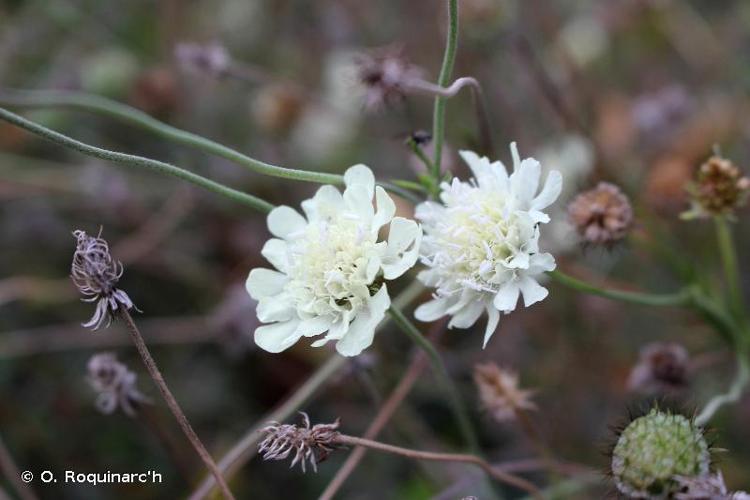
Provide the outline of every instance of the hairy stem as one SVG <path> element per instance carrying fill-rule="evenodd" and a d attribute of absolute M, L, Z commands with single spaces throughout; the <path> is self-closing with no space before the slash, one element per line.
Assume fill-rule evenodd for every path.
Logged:
<path fill-rule="evenodd" d="M 434 372 L 440 384 L 447 393 L 459 427 L 466 443 L 472 451 L 478 451 L 478 442 L 467 411 L 455 386 L 444 364 L 440 355 L 431 342 L 426 338 L 421 333 L 398 308 L 390 307 L 389 313 L 398 327 L 418 345 L 427 354 Z"/>
<path fill-rule="evenodd" d="M 556 270 L 548 273 L 555 280 L 571 289 L 581 292 L 596 295 L 614 300 L 644 305 L 657 306 L 685 306 L 691 304 L 691 291 L 687 288 L 683 289 L 678 292 L 670 294 L 657 294 L 603 289 L 568 275 Z"/>
<path fill-rule="evenodd" d="M 280 167 L 257 160 L 219 143 L 199 135 L 185 131 L 162 122 L 135 108 L 99 96 L 73 92 L 1 90 L 0 95 L 0 103 L 6 106 L 33 108 L 65 107 L 84 110 L 109 116 L 139 127 L 166 139 L 227 159 L 257 173 L 281 178 L 321 183 L 342 184 L 344 179 L 340 175 Z"/>
<path fill-rule="evenodd" d="M 455 61 L 458 38 L 459 21 L 458 20 L 458 0 L 448 0 L 448 6 L 449 24 L 444 55 L 437 83 L 439 87 L 445 87 L 449 84 Z M 445 116 L 446 98 L 438 95 L 435 99 L 433 115 L 433 137 L 434 145 L 433 176 L 437 184 L 439 185 L 441 174 L 442 151 L 444 138 Z"/>
<path fill-rule="evenodd" d="M 403 456 L 411 459 L 431 461 L 456 462 L 473 464 L 480 467 L 491 477 L 496 480 L 516 487 L 524 491 L 534 494 L 537 498 L 541 498 L 538 488 L 527 480 L 497 469 L 480 457 L 473 455 L 430 452 L 410 449 L 383 443 L 363 438 L 340 434 L 334 440 L 340 444 L 365 447 L 370 449 Z"/>
<path fill-rule="evenodd" d="M 342 175 L 281 167 L 257 160 L 225 145 L 191 132 L 185 131 L 162 122 L 139 110 L 124 104 L 99 96 L 82 93 L 58 91 L 25 91 L 0 89 L 0 105 L 24 108 L 49 108 L 62 107 L 83 110 L 111 117 L 141 128 L 173 142 L 194 148 L 205 153 L 215 155 L 226 159 L 257 173 L 279 178 L 328 184 L 343 184 L 344 180 Z M 393 184 L 380 182 L 382 187 L 414 203 L 421 202 L 419 198 Z"/>
<path fill-rule="evenodd" d="M 86 144 L 47 128 L 4 109 L 0 107 L 0 120 L 4 120 L 52 142 L 89 156 L 132 167 L 147 169 L 173 176 L 194 184 L 232 200 L 243 204 L 264 213 L 268 212 L 272 209 L 273 205 L 257 197 L 229 187 L 179 167 L 160 161 L 133 155 L 111 151 Z"/>
<path fill-rule="evenodd" d="M 213 475 L 226 499 L 233 500 L 234 497 L 216 464 L 195 432 L 166 383 L 162 375 L 150 353 L 136 325 L 127 309 L 120 307 L 119 312 L 126 325 L 132 339 L 151 377 L 154 381 L 168 406 L 186 436 L 206 466 Z"/>

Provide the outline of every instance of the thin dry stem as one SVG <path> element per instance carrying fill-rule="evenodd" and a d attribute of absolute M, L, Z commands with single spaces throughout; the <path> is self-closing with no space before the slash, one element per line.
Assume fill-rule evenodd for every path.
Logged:
<path fill-rule="evenodd" d="M 119 314 L 124 321 L 149 373 L 156 384 L 165 401 L 188 439 L 206 466 L 211 472 L 215 478 L 225 498 L 229 500 L 235 499 L 214 461 L 193 429 L 167 385 L 148 349 L 132 317 L 126 309 L 120 307 Z"/>
<path fill-rule="evenodd" d="M 334 440 L 337 444 L 356 446 L 360 446 L 417 460 L 452 462 L 467 463 L 475 465 L 481 468 L 491 477 L 496 480 L 516 487 L 533 495 L 538 498 L 542 498 L 539 489 L 527 480 L 497 469 L 481 458 L 474 455 L 430 452 L 410 449 L 383 443 L 363 438 L 340 434 Z"/>
<path fill-rule="evenodd" d="M 380 433 L 411 390 L 427 366 L 427 358 L 423 351 L 419 351 L 414 357 L 406 372 L 379 411 L 365 432 L 364 437 L 368 439 L 375 439 Z M 351 474 L 356 468 L 366 453 L 368 448 L 358 445 L 350 454 L 321 495 L 319 500 L 331 500 L 340 489 Z"/>

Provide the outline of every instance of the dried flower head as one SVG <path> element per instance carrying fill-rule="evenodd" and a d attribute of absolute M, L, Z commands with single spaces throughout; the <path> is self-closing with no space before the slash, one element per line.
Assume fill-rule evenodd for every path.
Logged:
<path fill-rule="evenodd" d="M 81 230 L 77 230 L 72 233 L 78 242 L 75 250 L 71 267 L 71 278 L 81 294 L 85 297 L 81 299 L 85 302 L 96 302 L 96 309 L 91 319 L 82 325 L 87 328 L 91 327 L 95 330 L 102 326 L 106 320 L 108 328 L 113 316 L 121 306 L 128 310 L 135 308 L 132 301 L 123 290 L 115 287 L 123 273 L 123 266 L 119 261 L 115 261 L 110 254 L 108 244 L 103 238 L 90 236 Z"/>
<path fill-rule="evenodd" d="M 533 410 L 537 407 L 530 399 L 534 392 L 527 390 L 521 390 L 518 386 L 518 377 L 516 373 L 501 369 L 497 364 L 491 362 L 482 364 L 477 364 L 474 369 L 474 380 L 479 392 L 480 400 L 483 408 L 498 422 L 502 422 L 514 419 L 518 410 Z"/>
<path fill-rule="evenodd" d="M 664 392 L 685 387 L 687 383 L 689 355 L 684 346 L 674 343 L 664 343 L 659 342 L 648 344 L 640 351 L 638 364 L 632 370 L 628 380 L 628 389 L 636 391 L 649 393 L 658 392 Z"/>
<path fill-rule="evenodd" d="M 705 439 L 702 429 L 682 415 L 668 413 L 655 408 L 647 414 L 632 421 L 621 433 L 612 453 L 611 469 L 616 488 L 627 497 L 649 500 L 672 498 L 681 488 L 677 478 L 681 477 L 692 478 L 708 475 L 711 457 L 709 447 Z"/>
<path fill-rule="evenodd" d="M 310 420 L 306 413 L 300 412 L 302 419 L 302 426 L 272 422 L 260 431 L 266 437 L 259 443 L 259 452 L 265 460 L 283 460 L 295 453 L 290 468 L 299 463 L 303 472 L 306 472 L 306 461 L 312 466 L 313 471 L 317 472 L 317 464 L 325 460 L 330 453 L 341 446 L 335 441 L 339 434 L 337 430 L 339 423 L 338 419 L 332 424 L 317 424 L 311 427 Z"/>
<path fill-rule="evenodd" d="M 366 89 L 365 107 L 369 109 L 376 109 L 384 105 L 394 104 L 402 100 L 408 92 L 411 81 L 422 78 L 422 70 L 408 62 L 400 48 L 390 46 L 378 49 L 359 55 L 356 61 L 358 78 L 360 82 Z"/>
<path fill-rule="evenodd" d="M 586 244 L 598 244 L 611 245 L 623 239 L 627 234 L 633 222 L 633 211 L 628 199 L 617 186 L 601 181 L 595 188 L 580 194 L 571 202 L 568 208 L 568 213 L 571 221 Z"/>
<path fill-rule="evenodd" d="M 224 77 L 229 69 L 231 62 L 231 57 L 225 48 L 219 44 L 214 42 L 205 45 L 194 43 L 181 43 L 176 46 L 175 51 L 175 56 L 180 66 L 186 70 L 194 73 L 203 74 L 216 78 L 220 78 Z"/>
<path fill-rule="evenodd" d="M 129 370 L 124 364 L 118 361 L 115 354 L 108 352 L 102 352 L 91 357 L 87 365 L 87 380 L 90 385 L 98 394 L 96 401 L 96 406 L 102 413 L 111 414 L 119 407 L 129 416 L 134 416 L 139 404 L 151 402 L 148 398 L 139 391 L 136 386 L 137 375 Z"/>
<path fill-rule="evenodd" d="M 688 186 L 692 204 L 691 210 L 683 214 L 683 218 L 707 217 L 713 215 L 733 215 L 735 210 L 745 204 L 750 190 L 750 178 L 743 175 L 742 171 L 729 160 L 714 154 L 699 169 L 694 183 Z"/>

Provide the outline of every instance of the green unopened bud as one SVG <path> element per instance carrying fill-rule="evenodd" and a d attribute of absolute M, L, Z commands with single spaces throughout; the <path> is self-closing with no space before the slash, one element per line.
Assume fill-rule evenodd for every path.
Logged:
<path fill-rule="evenodd" d="M 702 476 L 709 472 L 710 458 L 709 447 L 704 437 L 702 429 L 683 416 L 652 409 L 648 414 L 636 419 L 627 426 L 620 436 L 613 451 L 612 462 L 612 472 L 617 488 L 624 494 L 634 498 L 653 499 L 670 498 L 680 487 L 677 478 Z"/>

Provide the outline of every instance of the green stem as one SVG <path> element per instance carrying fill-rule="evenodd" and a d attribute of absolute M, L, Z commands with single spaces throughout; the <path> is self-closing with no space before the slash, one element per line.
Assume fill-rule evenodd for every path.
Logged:
<path fill-rule="evenodd" d="M 448 393 L 450 401 L 461 431 L 470 449 L 474 451 L 478 451 L 478 442 L 467 411 L 439 353 L 431 342 L 423 336 L 416 326 L 397 308 L 391 307 L 388 312 L 399 328 L 417 344 L 428 355 L 434 372 L 440 383 Z"/>
<path fill-rule="evenodd" d="M 739 278 L 739 268 L 732 234 L 726 217 L 719 216 L 714 219 L 716 230 L 718 247 L 728 288 L 729 294 L 730 308 L 735 318 L 744 323 L 746 319 L 744 308 L 744 300 Z"/>
<path fill-rule="evenodd" d="M 692 294 L 690 288 L 685 288 L 676 293 L 668 294 L 657 294 L 603 289 L 567 275 L 559 271 L 552 271 L 547 273 L 560 283 L 572 289 L 582 292 L 600 296 L 614 300 L 644 305 L 657 306 L 683 306 L 691 304 L 691 300 Z"/>
<path fill-rule="evenodd" d="M 458 0 L 449 0 L 448 5 L 449 24 L 445 50 L 441 68 L 439 75 L 437 84 L 441 87 L 445 87 L 449 85 L 455 61 L 458 38 L 459 21 L 458 20 Z M 436 96 L 435 100 L 433 116 L 433 135 L 434 147 L 433 174 L 437 185 L 440 185 L 442 152 L 444 137 L 446 97 Z"/>
<path fill-rule="evenodd" d="M 750 380 L 750 367 L 748 364 L 747 353 L 741 350 L 737 355 L 737 372 L 734 381 L 727 392 L 713 397 L 695 419 L 695 423 L 700 426 L 705 426 L 717 411 L 723 406 L 727 404 L 733 403 L 739 400 L 746 386 Z"/>
<path fill-rule="evenodd" d="M 176 166 L 163 162 L 142 157 L 107 150 L 86 144 L 47 128 L 4 109 L 0 107 L 0 119 L 8 122 L 57 144 L 77 151 L 86 155 L 124 165 L 134 167 L 148 169 L 176 177 L 194 184 L 260 211 L 266 213 L 273 209 L 273 205 L 259 198 L 224 185 Z"/>
<path fill-rule="evenodd" d="M 204 152 L 225 158 L 258 173 L 281 178 L 320 183 L 343 184 L 343 176 L 335 174 L 316 172 L 285 168 L 266 163 L 247 156 L 233 149 L 199 135 L 185 131 L 164 123 L 135 108 L 98 96 L 72 92 L 31 91 L 1 90 L 0 95 L 0 104 L 4 106 L 34 108 L 65 107 L 84 110 L 109 116 L 142 128 L 171 141 L 198 149 Z"/>

